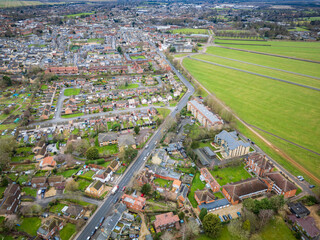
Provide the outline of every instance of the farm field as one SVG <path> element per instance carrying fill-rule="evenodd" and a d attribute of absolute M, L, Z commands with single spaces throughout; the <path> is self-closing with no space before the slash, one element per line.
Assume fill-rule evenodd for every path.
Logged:
<path fill-rule="evenodd" d="M 319 64 L 315 63 L 299 61 L 291 59 L 282 58 L 264 55 L 262 58 L 260 54 L 251 53 L 216 47 L 207 47 L 207 53 L 208 53 L 225 57 L 238 60 L 257 64 L 270 67 L 277 68 L 302 74 L 310 75 L 311 76 L 320 77 Z"/>
<path fill-rule="evenodd" d="M 206 29 L 200 29 L 186 28 L 183 28 L 179 29 L 172 30 L 169 32 L 176 34 L 174 33 L 185 34 L 208 34 L 208 30 Z"/>
<path fill-rule="evenodd" d="M 254 51 L 260 52 L 280 55 L 293 57 L 312 60 L 320 61 L 320 42 L 304 42 L 282 41 L 269 41 L 265 42 L 257 41 L 248 41 L 226 40 L 216 40 L 215 43 L 217 44 L 221 44 L 221 46 L 231 47 L 236 48 Z M 263 45 L 271 45 L 269 46 L 261 46 Z"/>
<path fill-rule="evenodd" d="M 318 88 L 320 88 L 320 80 L 315 79 L 299 75 L 294 74 L 266 68 L 253 65 L 239 62 L 221 58 L 209 55 L 202 54 L 200 55 L 196 55 L 192 57 L 195 58 L 223 65 L 240 69 L 268 76 L 285 80 L 292 82 L 301 84 Z M 276 80 L 268 79 L 266 77 L 266 81 L 274 81 Z"/>
<path fill-rule="evenodd" d="M 320 106 L 316 104 L 320 96 L 320 92 L 276 81 L 266 81 L 265 78 L 233 70 L 220 67 L 186 58 L 183 63 L 193 76 L 201 82 L 208 90 L 212 92 L 234 110 L 239 117 L 253 125 L 301 145 L 315 151 L 320 152 L 320 146 L 315 144 L 320 135 L 319 123 L 320 115 Z M 301 150 L 291 146 L 289 147 L 282 146 L 284 151 L 288 153 L 290 156 L 295 155 L 295 160 L 316 176 L 319 176 L 319 158 L 313 157 L 311 161 L 303 155 L 297 155 L 296 152 Z M 276 146 L 279 140 L 278 140 L 273 142 Z M 262 135 L 267 136 L 264 132 Z"/>

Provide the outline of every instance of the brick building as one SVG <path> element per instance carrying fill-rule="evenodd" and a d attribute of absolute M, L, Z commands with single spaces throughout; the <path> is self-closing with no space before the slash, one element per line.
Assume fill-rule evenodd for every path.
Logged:
<path fill-rule="evenodd" d="M 206 182 L 206 183 L 210 185 L 211 190 L 214 192 L 218 192 L 220 189 L 220 185 L 218 183 L 213 177 L 207 168 L 201 168 L 200 172 L 202 176 Z"/>
<path fill-rule="evenodd" d="M 168 212 L 170 213 L 166 213 L 154 216 L 156 217 L 155 223 L 154 221 L 154 226 L 157 233 L 165 230 L 173 228 L 180 229 L 179 219 L 178 215 L 173 215 L 173 212 Z"/>

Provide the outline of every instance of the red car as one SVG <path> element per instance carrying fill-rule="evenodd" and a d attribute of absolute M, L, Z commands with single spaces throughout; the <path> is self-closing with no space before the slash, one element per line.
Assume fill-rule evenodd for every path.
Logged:
<path fill-rule="evenodd" d="M 122 190 L 123 191 L 125 191 L 126 187 L 124 186 Z"/>
<path fill-rule="evenodd" d="M 143 195 L 145 194 L 141 194 L 141 197 L 145 196 Z"/>

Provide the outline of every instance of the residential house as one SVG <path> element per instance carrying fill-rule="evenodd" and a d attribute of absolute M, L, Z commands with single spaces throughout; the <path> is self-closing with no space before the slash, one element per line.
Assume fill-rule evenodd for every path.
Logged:
<path fill-rule="evenodd" d="M 262 181 L 257 178 L 251 178 L 245 180 L 233 183 L 231 183 L 224 185 L 222 191 L 225 196 L 230 203 L 234 205 L 247 198 L 257 196 L 267 192 L 268 190 L 268 186 Z"/>
<path fill-rule="evenodd" d="M 156 149 L 153 155 L 152 156 L 152 163 L 155 164 L 159 165 L 163 162 L 164 163 L 166 163 L 169 158 L 169 157 L 164 149 Z"/>
<path fill-rule="evenodd" d="M 47 177 L 33 177 L 31 180 L 31 184 L 33 188 L 45 188 L 47 187 L 46 178 Z"/>
<path fill-rule="evenodd" d="M 20 186 L 17 184 L 13 183 L 9 185 L 8 186 L 4 192 L 0 207 L 0 213 L 1 215 L 14 214 L 17 210 L 20 202 L 21 192 Z"/>
<path fill-rule="evenodd" d="M 235 131 L 231 132 L 228 132 L 224 130 L 223 131 L 216 135 L 214 141 L 217 144 L 223 148 L 222 154 L 225 154 L 227 158 L 237 157 L 240 156 L 248 154 L 250 149 L 250 144 L 241 140 L 238 140 L 238 137 L 236 132 Z"/>
<path fill-rule="evenodd" d="M 98 137 L 98 141 L 101 147 L 102 146 L 113 144 L 117 144 L 118 142 L 118 137 L 117 133 L 111 132 L 107 132 L 109 133 L 99 133 Z"/>
<path fill-rule="evenodd" d="M 56 162 L 53 158 L 52 156 L 49 156 L 41 160 L 40 164 L 39 165 L 40 169 L 50 169 L 55 167 L 56 166 Z"/>
<path fill-rule="evenodd" d="M 199 178 L 203 178 L 210 187 L 213 192 L 218 192 L 220 189 L 220 185 L 218 183 L 213 177 L 207 168 L 201 168 L 200 172 L 202 177 Z"/>
<path fill-rule="evenodd" d="M 123 134 L 125 135 L 120 135 L 118 138 L 118 145 L 120 150 L 124 149 L 125 148 L 131 147 L 135 149 L 136 148 L 136 144 L 133 134 Z"/>
<path fill-rule="evenodd" d="M 256 175 L 261 177 L 268 173 L 272 172 L 274 168 L 273 164 L 266 158 L 266 156 L 256 152 L 249 155 L 246 160 L 246 163 L 249 169 L 255 173 Z"/>
<path fill-rule="evenodd" d="M 117 160 L 113 160 L 108 166 L 108 168 L 109 168 L 113 171 L 111 172 L 116 172 L 118 169 L 120 165 L 120 164 Z"/>
<path fill-rule="evenodd" d="M 106 218 L 101 227 L 101 231 L 98 235 L 96 239 L 99 240 L 104 240 L 109 239 L 110 236 L 112 232 L 122 217 L 124 213 L 127 209 L 126 205 L 122 203 L 118 203 L 115 207 L 115 211 L 111 215 Z"/>
<path fill-rule="evenodd" d="M 45 144 L 41 149 L 36 150 L 35 155 L 35 160 L 37 161 L 41 161 L 39 160 L 43 159 L 47 152 L 47 148 Z"/>
<path fill-rule="evenodd" d="M 64 179 L 65 180 L 63 176 L 61 175 L 55 175 L 57 176 L 52 176 L 48 177 L 48 182 L 49 186 L 54 187 L 57 189 L 64 189 L 65 187 L 65 183 Z"/>
<path fill-rule="evenodd" d="M 168 212 L 170 213 L 159 214 L 161 215 L 155 215 L 156 219 L 154 222 L 154 226 L 157 233 L 173 228 L 180 229 L 179 219 L 178 215 L 174 215 L 173 212 Z"/>
<path fill-rule="evenodd" d="M 97 180 L 93 182 L 86 188 L 85 192 L 90 195 L 96 197 L 101 197 L 104 191 L 104 184 L 100 181 Z"/>
<path fill-rule="evenodd" d="M 71 206 L 66 206 L 63 210 L 64 215 L 76 220 L 80 219 L 84 215 L 85 211 L 83 207 L 79 205 L 69 205 Z"/>
<path fill-rule="evenodd" d="M 173 191 L 177 191 L 176 190 L 178 191 L 179 190 L 181 185 L 181 181 L 179 180 L 174 180 L 172 185 Z"/>
<path fill-rule="evenodd" d="M 177 193 L 177 199 L 179 207 L 183 207 L 184 204 L 187 199 L 187 195 L 189 191 L 189 189 L 187 185 L 186 184 L 182 184 Z"/>
<path fill-rule="evenodd" d="M 143 211 L 146 203 L 146 198 L 140 197 L 141 196 L 136 197 L 131 195 L 124 194 L 122 197 L 122 201 L 127 207 L 127 208 L 138 211 Z"/>
<path fill-rule="evenodd" d="M 288 217 L 293 223 L 297 230 L 306 235 L 310 239 L 318 240 L 320 235 L 320 231 L 316 224 L 316 223 L 313 217 L 309 216 L 303 218 L 299 218 L 294 215 L 289 215 Z"/>
<path fill-rule="evenodd" d="M 65 224 L 65 222 L 58 218 L 53 217 L 55 218 L 50 218 L 44 221 L 44 222 L 41 226 L 37 231 L 37 235 L 47 240 L 52 238 L 55 234 L 62 230 Z"/>
<path fill-rule="evenodd" d="M 166 169 L 162 167 L 156 165 L 152 165 L 150 169 L 154 174 L 155 177 L 160 178 L 171 181 L 178 180 L 180 180 L 181 174 L 173 171 L 172 169 Z"/>
<path fill-rule="evenodd" d="M 141 129 L 139 133 L 140 134 L 136 136 L 136 144 L 139 146 L 145 143 L 148 139 L 151 133 L 151 130 L 149 129 Z"/>
<path fill-rule="evenodd" d="M 212 193 L 208 190 L 206 189 L 202 189 L 204 190 L 198 190 L 194 192 L 194 197 L 198 204 L 199 205 L 204 204 L 208 204 L 215 201 L 215 197 L 213 193 Z"/>
<path fill-rule="evenodd" d="M 281 195 L 282 195 L 286 198 L 292 197 L 295 196 L 297 188 L 294 183 L 293 183 L 287 179 L 279 172 L 271 172 L 265 174 L 265 178 L 262 178 L 262 179 L 268 187 L 270 192 L 272 189 L 276 194 Z"/>
<path fill-rule="evenodd" d="M 94 175 L 92 179 L 100 181 L 104 183 L 105 183 L 111 179 L 113 173 L 111 169 L 111 168 L 108 167 L 106 170 L 100 170 Z"/>

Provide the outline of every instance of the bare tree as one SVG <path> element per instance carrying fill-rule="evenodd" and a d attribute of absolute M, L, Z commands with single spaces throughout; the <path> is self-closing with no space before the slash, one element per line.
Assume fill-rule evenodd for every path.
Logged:
<path fill-rule="evenodd" d="M 259 215 L 259 228 L 262 228 L 270 219 L 274 214 L 274 211 L 270 209 L 262 209 L 264 210 L 260 210 Z"/>
<path fill-rule="evenodd" d="M 72 179 L 68 181 L 67 181 L 65 189 L 68 191 L 73 192 L 78 190 L 79 184 L 75 181 Z"/>
<path fill-rule="evenodd" d="M 172 233 L 171 233 L 167 231 L 161 236 L 161 240 L 174 240 L 175 239 Z"/>

